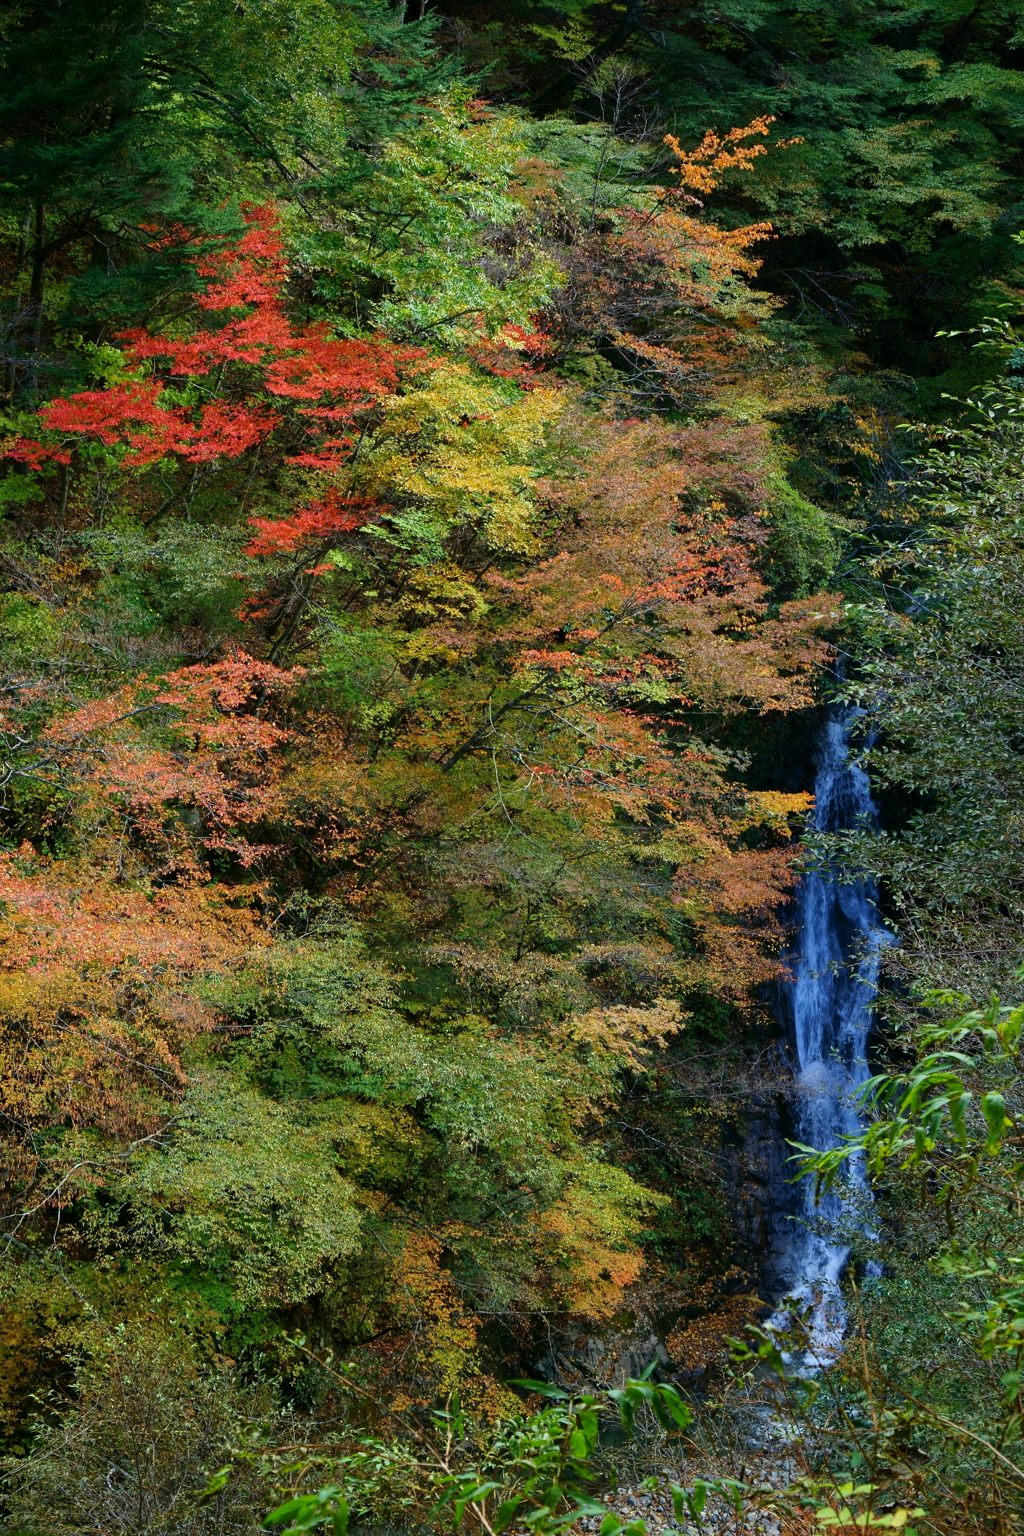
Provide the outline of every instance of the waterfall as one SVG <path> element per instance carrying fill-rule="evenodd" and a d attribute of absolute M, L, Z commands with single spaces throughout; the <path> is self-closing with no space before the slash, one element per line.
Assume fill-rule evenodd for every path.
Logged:
<path fill-rule="evenodd" d="M 795 1058 L 795 1093 L 792 1140 L 824 1151 L 860 1129 L 855 1096 L 868 1077 L 866 1054 L 882 948 L 893 940 L 877 913 L 877 892 L 870 881 L 844 885 L 828 867 L 805 873 L 798 892 L 796 938 L 785 992 Z M 850 1250 L 842 1230 L 863 1221 L 868 1196 L 862 1168 L 851 1162 L 849 1189 L 816 1199 L 812 1178 L 776 1191 L 781 1209 L 774 1223 L 776 1272 L 783 1288 L 775 1325 L 786 1322 L 790 1303 L 810 1308 L 810 1367 L 828 1363 L 841 1347 L 846 1320 L 839 1282 Z M 815 827 L 824 833 L 877 824 L 867 773 L 849 754 L 853 712 L 835 713 L 826 721 L 819 746 L 815 787 Z"/>

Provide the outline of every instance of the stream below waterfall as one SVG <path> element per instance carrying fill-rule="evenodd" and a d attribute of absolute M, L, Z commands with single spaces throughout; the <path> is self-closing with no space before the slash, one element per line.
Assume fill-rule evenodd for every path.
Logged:
<path fill-rule="evenodd" d="M 782 990 L 795 1071 L 791 1140 L 821 1151 L 833 1147 L 860 1128 L 856 1095 L 868 1078 L 867 1049 L 882 949 L 893 940 L 877 911 L 877 891 L 870 882 L 842 883 L 828 867 L 805 872 L 798 891 L 796 936 L 789 959 L 790 977 Z M 851 1161 L 847 1193 L 831 1193 L 816 1201 L 813 1178 L 790 1182 L 792 1165 L 783 1164 L 781 1187 L 772 1190 L 774 1270 L 781 1283 L 775 1326 L 783 1326 L 792 1308 L 809 1309 L 809 1368 L 829 1363 L 841 1348 L 846 1316 L 839 1281 L 848 1258 L 850 1230 L 870 1221 L 869 1196 L 861 1167 Z M 825 723 L 816 754 L 814 826 L 823 833 L 878 825 L 867 774 L 849 751 L 853 713 L 834 713 Z"/>

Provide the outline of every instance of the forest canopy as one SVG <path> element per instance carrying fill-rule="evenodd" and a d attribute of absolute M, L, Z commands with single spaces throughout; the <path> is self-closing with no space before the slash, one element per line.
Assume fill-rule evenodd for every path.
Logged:
<path fill-rule="evenodd" d="M 493 1536 L 515 1521 L 552 1536 L 598 1444 L 598 1399 L 558 1399 L 656 1369 L 615 1412 L 681 1434 L 682 1389 L 719 1390 L 736 1337 L 766 1319 L 764 1199 L 743 1169 L 768 1109 L 789 1092 L 780 999 L 794 963 L 794 892 L 814 860 L 879 884 L 894 940 L 884 962 L 870 1151 L 891 1253 L 871 1347 L 882 1360 L 918 1270 L 964 1378 L 966 1430 L 1020 1470 L 1020 1363 L 993 1389 L 991 1359 L 1021 1343 L 1018 1171 L 1005 1150 L 1018 1089 L 1017 1035 L 982 1049 L 911 1158 L 880 1132 L 912 1061 L 932 1062 L 936 1011 L 1020 995 L 1020 310 L 1024 69 L 1017 14 L 1003 5 L 598 3 L 394 4 L 389 0 L 23 0 L 0 20 L 0 1363 L 4 1517 L 11 1532 L 254 1531 L 287 1493 L 290 1528 L 439 1529 L 452 1512 Z M 855 708 L 882 823 L 807 841 L 817 732 L 829 710 Z M 906 1188 L 968 1147 L 967 1100 L 992 1178 L 944 1185 L 945 1221 L 970 1210 L 971 1262 L 904 1209 Z M 913 1485 L 936 1530 L 968 1529 L 961 1435 Z M 1011 1529 L 1023 1475 L 996 1488 L 974 1531 Z M 788 1520 L 860 1518 L 818 1487 Z M 1002 1310 L 977 1338 L 966 1296 L 980 1285 Z M 449 1461 L 423 1461 L 441 1414 Z M 830 1489 L 861 1465 L 843 1440 Z"/>

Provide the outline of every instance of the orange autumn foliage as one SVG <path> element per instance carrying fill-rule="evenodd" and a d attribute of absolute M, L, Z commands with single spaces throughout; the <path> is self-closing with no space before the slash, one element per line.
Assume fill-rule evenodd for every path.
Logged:
<path fill-rule="evenodd" d="M 251 910 L 224 886 L 148 891 L 133 881 L 112 882 L 105 873 L 70 860 L 42 860 L 27 849 L 0 860 L 0 895 L 5 913 L 0 936 L 0 1086 L 7 1129 L 1 1173 L 3 1216 L 15 1215 L 14 1231 L 44 1207 L 51 1215 L 90 1186 L 103 1184 L 108 1168 L 165 1125 L 187 1083 L 186 1061 L 199 1038 L 213 1030 L 217 1019 L 194 994 L 197 979 L 237 962 L 264 938 Z"/>
<path fill-rule="evenodd" d="M 49 1158 L 33 1150 L 32 1131 L 56 1126 L 72 1137 L 88 1133 L 130 1142 L 157 1130 L 186 1083 L 185 1056 L 216 1020 L 194 993 L 195 981 L 235 963 L 265 939 L 252 904 L 259 887 L 239 891 L 211 878 L 209 856 L 230 854 L 243 869 L 256 866 L 268 850 L 247 836 L 275 807 L 282 749 L 293 733 L 266 717 L 274 702 L 301 677 L 239 655 L 212 665 L 178 669 L 154 684 L 143 680 L 59 715 L 30 743 L 7 722 L 7 781 L 47 787 L 55 796 L 49 816 L 66 819 L 70 806 L 76 836 L 87 843 L 86 858 L 38 856 L 30 846 L 0 857 L 0 1077 L 6 1114 L 26 1140 L 7 1173 L 34 1186 L 46 1177 Z M 90 1156 L 103 1158 L 98 1149 L 75 1158 L 87 1183 Z M 59 1202 L 63 1176 L 39 1198 Z"/>
<path fill-rule="evenodd" d="M 672 134 L 664 139 L 673 160 L 667 171 L 679 184 L 644 188 L 645 198 L 608 211 L 554 246 L 568 278 L 541 324 L 562 347 L 589 336 L 620 371 L 618 388 L 626 387 L 633 399 L 662 404 L 686 404 L 750 366 L 760 342 L 756 326 L 775 306 L 773 299 L 749 289 L 744 280 L 756 275 L 761 263 L 753 248 L 774 235 L 771 224 L 763 221 L 734 229 L 723 228 L 704 215 L 701 195 L 711 194 L 727 174 L 749 170 L 753 160 L 767 151 L 763 144 L 745 144 L 751 136 L 767 134 L 772 118 L 762 117 L 720 136 L 710 131 L 695 150 L 686 151 Z"/>
<path fill-rule="evenodd" d="M 676 865 L 676 901 L 693 915 L 705 951 L 708 983 L 732 996 L 772 975 L 781 932 L 775 915 L 790 882 L 788 847 L 746 848 L 737 843 L 736 792 L 722 782 L 720 764 L 685 723 L 688 711 L 783 713 L 808 705 L 808 680 L 830 653 L 824 634 L 836 604 L 824 598 L 783 605 L 776 618 L 769 616 L 766 591 L 753 566 L 758 526 L 722 516 L 721 494 L 749 501 L 758 494 L 757 457 L 762 448 L 755 430 L 725 436 L 717 425 L 679 430 L 647 422 L 609 423 L 588 457 L 586 475 L 549 487 L 565 530 L 560 551 L 519 579 L 488 575 L 487 585 L 501 600 L 506 622 L 497 632 L 521 691 L 488 710 L 486 723 L 456 746 L 446 761 L 468 750 L 513 754 L 522 786 L 595 830 L 619 813 L 636 822 Z M 771 823 L 772 815 L 751 800 L 748 824 Z M 802 796 L 788 797 L 787 811 L 805 808 Z M 552 736 L 537 732 L 541 721 L 551 722 Z"/>
<path fill-rule="evenodd" d="M 409 604 L 413 578 L 399 567 L 392 600 L 385 571 L 370 622 L 396 628 L 411 659 L 392 672 L 378 706 L 391 722 L 387 752 L 345 715 L 318 728 L 319 747 L 300 751 L 282 787 L 291 820 L 331 876 L 331 891 L 362 911 L 399 900 L 431 951 L 464 978 L 525 996 L 532 967 L 539 996 L 601 946 L 582 943 L 578 960 L 558 959 L 519 939 L 513 981 L 508 960 L 487 945 L 434 939 L 435 924 L 474 892 L 512 892 L 520 842 L 532 825 L 565 840 L 579 869 L 599 867 L 612 849 L 671 867 L 670 901 L 690 922 L 702 956 L 674 974 L 737 997 L 775 973 L 781 932 L 776 915 L 790 882 L 787 816 L 806 807 L 802 796 L 783 796 L 770 806 L 725 779 L 720 758 L 690 722 L 694 718 L 781 714 L 807 706 L 814 670 L 830 655 L 826 635 L 836 604 L 825 598 L 786 604 L 773 613 L 755 567 L 766 445 L 759 429 L 712 423 L 680 429 L 649 421 L 589 420 L 586 464 L 573 460 L 571 417 L 563 429 L 571 466 L 540 488 L 558 529 L 547 556 L 519 574 L 450 568 L 435 599 Z M 666 974 L 652 931 L 637 948 L 652 976 Z M 425 887 L 420 862 L 427 847 L 435 848 Z M 354 529 L 348 547 L 358 551 L 366 535 Z"/>
<path fill-rule="evenodd" d="M 80 814 L 92 814 L 109 827 L 118 822 L 118 846 L 144 845 L 163 878 L 208 878 L 201 864 L 203 853 L 217 850 L 233 854 L 245 867 L 258 862 L 265 849 L 253 844 L 244 831 L 270 816 L 276 805 L 280 752 L 293 734 L 266 717 L 277 695 L 295 686 L 304 674 L 301 669 L 285 672 L 247 656 L 238 655 L 212 665 L 181 668 L 157 682 L 139 681 L 57 717 L 31 745 L 8 732 L 8 780 L 29 779 L 71 792 L 80 800 Z"/>

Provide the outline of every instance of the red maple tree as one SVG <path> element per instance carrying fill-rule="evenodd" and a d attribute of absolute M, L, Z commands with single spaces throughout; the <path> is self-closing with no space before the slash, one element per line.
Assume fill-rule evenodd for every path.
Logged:
<path fill-rule="evenodd" d="M 76 447 L 91 441 L 119 451 L 121 465 L 137 471 L 172 458 L 190 466 L 237 459 L 249 452 L 275 446 L 283 462 L 304 470 L 315 480 L 330 480 L 346 463 L 355 445 L 354 427 L 360 417 L 397 387 L 402 365 L 423 355 L 415 349 L 397 347 L 384 339 L 335 338 L 325 323 L 296 324 L 285 307 L 289 271 L 273 206 L 247 208 L 245 234 L 189 259 L 205 285 L 195 297 L 197 315 L 157 331 L 138 328 L 119 334 L 125 363 L 134 377 L 51 401 L 38 412 L 43 434 L 19 440 L 6 450 L 10 457 L 35 469 L 72 464 Z M 355 525 L 337 492 L 327 489 L 295 512 L 296 529 L 314 523 L 321 534 L 330 528 L 336 511 L 342 532 Z M 273 541 L 265 532 L 257 549 L 289 547 L 289 540 L 281 523 Z"/>

